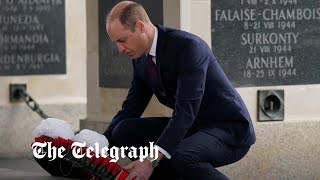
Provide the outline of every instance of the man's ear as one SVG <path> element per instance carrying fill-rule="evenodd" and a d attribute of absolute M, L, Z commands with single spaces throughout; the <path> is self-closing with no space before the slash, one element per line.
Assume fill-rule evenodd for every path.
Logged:
<path fill-rule="evenodd" d="M 137 21 L 136 24 L 136 30 L 137 30 L 142 33 L 145 33 L 146 32 L 146 28 L 144 22 L 140 21 Z"/>

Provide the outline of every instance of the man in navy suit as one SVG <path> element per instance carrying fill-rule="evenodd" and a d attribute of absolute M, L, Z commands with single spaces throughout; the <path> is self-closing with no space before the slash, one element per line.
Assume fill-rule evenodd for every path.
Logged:
<path fill-rule="evenodd" d="M 110 38 L 117 46 L 119 51 L 129 56 L 133 61 L 134 73 L 132 82 L 126 99 L 123 103 L 122 108 L 114 118 L 104 134 L 109 140 L 111 145 L 120 146 L 148 146 L 149 142 L 154 142 L 159 151 L 159 159 L 146 158 L 143 162 L 135 161 L 125 167 L 131 173 L 127 179 L 198 179 L 227 179 L 227 177 L 214 168 L 236 162 L 245 156 L 249 149 L 256 139 L 250 116 L 243 101 L 230 82 L 216 60 L 210 48 L 202 39 L 190 33 L 152 24 L 146 12 L 140 4 L 128 1 L 122 1 L 115 6 L 106 17 L 106 30 Z M 160 103 L 173 109 L 172 117 L 141 117 L 153 94 L 157 97 Z"/>

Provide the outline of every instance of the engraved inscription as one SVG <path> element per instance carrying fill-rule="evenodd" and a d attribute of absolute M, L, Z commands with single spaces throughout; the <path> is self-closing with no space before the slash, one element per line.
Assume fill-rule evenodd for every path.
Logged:
<path fill-rule="evenodd" d="M 19 75 L 42 74 L 61 74 L 66 73 L 65 26 L 65 19 L 64 0 L 0 0 L 0 67 L 0 75 Z"/>
<path fill-rule="evenodd" d="M 220 2 L 217 0 L 212 0 L 212 45 L 214 53 L 224 70 L 236 86 L 273 85 L 278 85 L 316 83 L 320 83 L 319 76 L 320 76 L 318 59 L 320 52 L 312 51 L 320 48 L 320 37 L 318 36 L 320 19 L 320 5 L 313 0 L 309 1 L 295 0 L 244 0 L 228 2 Z"/>

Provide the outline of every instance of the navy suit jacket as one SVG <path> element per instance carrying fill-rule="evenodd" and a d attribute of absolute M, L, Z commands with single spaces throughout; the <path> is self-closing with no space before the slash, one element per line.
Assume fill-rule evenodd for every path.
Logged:
<path fill-rule="evenodd" d="M 183 31 L 172 29 L 157 25 L 158 31 L 158 38 L 156 52 L 156 57 L 157 67 L 160 77 L 163 90 L 156 90 L 152 88 L 148 73 L 145 54 L 137 59 L 133 60 L 134 73 L 132 83 L 126 99 L 123 104 L 122 108 L 114 118 L 106 132 L 108 137 L 117 123 L 123 119 L 141 117 L 153 94 L 155 94 L 159 101 L 166 106 L 173 109 L 173 114 L 167 126 L 157 141 L 156 144 L 171 154 L 174 154 L 175 148 L 191 128 L 205 132 L 220 139 L 227 144 L 238 147 L 244 147 L 252 145 L 255 141 L 255 135 L 250 116 L 243 101 L 230 82 L 216 60 L 211 50 L 205 41 L 194 35 Z"/>

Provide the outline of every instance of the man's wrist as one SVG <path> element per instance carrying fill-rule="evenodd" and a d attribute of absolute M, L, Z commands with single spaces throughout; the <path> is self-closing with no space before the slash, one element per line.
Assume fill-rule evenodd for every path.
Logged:
<path fill-rule="evenodd" d="M 157 160 L 160 161 L 165 157 L 162 153 L 158 151 L 158 156 Z"/>
<path fill-rule="evenodd" d="M 151 158 L 149 155 L 146 159 L 150 164 L 152 168 L 156 168 L 158 166 L 159 160 L 154 158 Z"/>
<path fill-rule="evenodd" d="M 165 157 L 162 153 L 158 151 L 158 156 L 156 160 L 154 157 L 147 156 L 145 160 L 147 160 L 153 168 L 157 167 L 160 161 Z"/>

